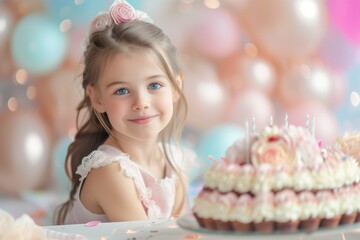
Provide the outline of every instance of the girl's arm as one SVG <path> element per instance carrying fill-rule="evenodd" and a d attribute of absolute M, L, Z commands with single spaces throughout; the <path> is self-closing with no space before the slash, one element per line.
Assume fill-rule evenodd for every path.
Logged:
<path fill-rule="evenodd" d="M 94 201 L 105 214 L 110 221 L 120 221 L 143 220 L 149 219 L 138 197 L 134 182 L 131 177 L 126 177 L 120 168 L 119 164 L 115 162 L 104 167 L 92 170 L 87 177 L 85 184 L 86 184 L 87 189 L 91 189 L 89 196 L 92 196 Z M 85 194 L 81 196 L 86 198 Z"/>

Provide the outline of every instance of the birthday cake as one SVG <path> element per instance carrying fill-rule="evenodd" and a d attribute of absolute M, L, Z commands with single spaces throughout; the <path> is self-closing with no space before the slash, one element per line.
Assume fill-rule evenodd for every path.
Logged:
<path fill-rule="evenodd" d="M 269 233 L 276 231 L 283 231 L 290 232 L 299 230 L 306 231 L 314 231 L 320 228 L 333 228 L 343 224 L 352 224 L 360 221 L 360 169 L 356 159 L 343 152 L 341 147 L 330 147 L 324 150 L 307 129 L 290 125 L 283 128 L 275 127 L 266 127 L 257 134 L 248 134 L 235 142 L 227 150 L 225 157 L 219 160 L 214 160 L 211 167 L 204 173 L 204 186 L 195 199 L 192 211 L 197 221 L 201 227 L 213 230 L 249 232 L 254 231 Z"/>

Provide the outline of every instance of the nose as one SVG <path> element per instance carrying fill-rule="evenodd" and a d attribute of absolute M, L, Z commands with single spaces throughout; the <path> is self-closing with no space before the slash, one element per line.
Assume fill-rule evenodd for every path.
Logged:
<path fill-rule="evenodd" d="M 137 111 L 146 109 L 150 107 L 150 101 L 149 94 L 144 92 L 139 92 L 134 96 L 133 109 L 135 111 Z"/>

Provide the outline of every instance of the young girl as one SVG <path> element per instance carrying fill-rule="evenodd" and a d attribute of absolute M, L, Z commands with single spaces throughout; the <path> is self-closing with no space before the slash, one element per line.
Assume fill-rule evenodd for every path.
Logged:
<path fill-rule="evenodd" d="M 72 181 L 72 187 L 69 200 L 59 207 L 56 220 L 58 224 L 77 224 L 95 220 L 104 221 L 123 221 L 166 218 L 179 215 L 186 211 L 186 188 L 184 171 L 184 162 L 194 157 L 190 151 L 176 147 L 185 121 L 187 109 L 186 101 L 182 91 L 182 75 L 176 55 L 176 49 L 160 29 L 152 24 L 145 13 L 134 10 L 126 1 L 116 0 L 108 11 L 100 14 L 92 21 L 90 34 L 84 55 L 85 65 L 82 85 L 85 91 L 85 96 L 78 108 L 78 117 L 81 110 L 86 110 L 88 114 L 85 122 L 78 131 L 68 150 L 66 165 L 67 174 Z"/>

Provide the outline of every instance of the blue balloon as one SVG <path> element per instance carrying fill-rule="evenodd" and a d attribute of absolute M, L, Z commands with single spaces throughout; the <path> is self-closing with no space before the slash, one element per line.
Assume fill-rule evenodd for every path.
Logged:
<path fill-rule="evenodd" d="M 53 155 L 53 173 L 55 178 L 56 184 L 56 185 L 59 190 L 68 191 L 71 189 L 71 183 L 66 174 L 65 169 L 65 161 L 68 148 L 71 142 L 72 141 L 68 138 L 61 138 L 57 143 L 54 150 Z"/>
<path fill-rule="evenodd" d="M 29 72 L 30 74 L 39 75 L 48 73 L 56 69 L 63 61 L 67 51 L 67 40 L 66 36 L 52 20 L 45 16 L 40 14 L 32 14 L 26 16 L 20 20 L 16 26 L 12 36 L 11 47 L 11 54 L 17 66 L 23 68 Z"/>
<path fill-rule="evenodd" d="M 112 1 L 95 0 L 88 0 L 78 1 L 79 3 L 76 3 L 77 1 L 71 0 L 45 0 L 44 2 L 48 13 L 59 23 L 66 19 L 70 20 L 74 25 L 79 25 L 84 24 L 88 25 L 91 19 L 92 19 L 101 11 L 108 10 L 109 6 L 111 5 Z"/>
<path fill-rule="evenodd" d="M 79 3 L 76 3 L 77 1 L 71 0 L 45 0 L 44 2 L 49 14 L 53 17 L 56 21 L 61 22 L 66 19 L 68 19 L 75 25 L 83 25 L 87 26 L 92 19 L 101 11 L 108 11 L 114 0 L 88 0 L 78 1 Z M 128 3 L 132 5 L 136 10 L 141 10 L 142 5 L 140 0 L 128 0 Z"/>
<path fill-rule="evenodd" d="M 360 61 L 353 65 L 353 66 L 348 72 L 346 76 L 346 80 L 348 83 L 348 90 L 346 94 L 345 100 L 341 106 L 340 105 L 336 112 L 336 116 L 340 126 L 341 131 L 346 131 L 359 130 L 360 124 L 360 105 L 355 106 L 354 107 L 350 101 L 350 96 L 353 91 L 356 94 L 360 95 Z"/>
<path fill-rule="evenodd" d="M 207 157 L 211 156 L 218 160 L 226 154 L 226 150 L 231 146 L 233 142 L 243 136 L 244 134 L 243 128 L 237 125 L 233 124 L 222 124 L 212 129 L 205 134 L 202 139 L 200 143 L 199 150 L 199 156 L 203 160 L 205 169 L 211 165 L 211 161 Z"/>
<path fill-rule="evenodd" d="M 137 10 L 142 10 L 143 12 L 143 4 L 141 4 L 145 1 L 143 0 L 127 0 L 127 2 L 131 5 L 132 5 L 133 8 Z"/>

